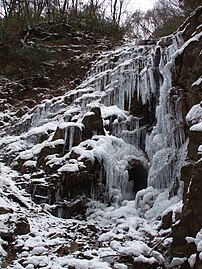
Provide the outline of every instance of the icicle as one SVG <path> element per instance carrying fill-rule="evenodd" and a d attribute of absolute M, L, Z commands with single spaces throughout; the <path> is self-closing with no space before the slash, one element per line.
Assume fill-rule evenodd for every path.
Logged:
<path fill-rule="evenodd" d="M 70 126 L 69 133 L 69 146 L 68 151 L 70 151 L 73 145 L 74 140 L 74 136 L 75 128 L 73 125 L 71 128 Z"/>
<path fill-rule="evenodd" d="M 174 63 L 173 58 L 173 54 L 182 44 L 182 40 L 180 41 L 179 37 L 172 36 L 172 44 L 167 48 L 161 48 L 160 69 L 161 74 L 163 77 L 163 83 L 160 88 L 159 104 L 156 109 L 156 115 L 157 123 L 152 132 L 151 135 L 146 137 L 146 151 L 151 161 L 151 166 L 148 180 L 150 185 L 157 188 L 165 188 L 169 187 L 174 180 L 180 175 L 179 169 L 180 165 L 179 164 L 182 160 L 178 153 L 184 145 L 185 141 L 185 135 L 183 129 L 181 125 L 183 116 L 182 117 L 183 110 L 181 106 L 182 100 L 177 100 L 173 105 L 170 98 L 172 86 L 172 68 Z"/>

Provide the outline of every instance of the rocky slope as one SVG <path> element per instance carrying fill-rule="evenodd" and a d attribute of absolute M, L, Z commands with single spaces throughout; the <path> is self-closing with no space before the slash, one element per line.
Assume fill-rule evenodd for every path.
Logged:
<path fill-rule="evenodd" d="M 63 72 L 54 87 L 62 88 L 63 95 L 45 100 L 40 104 L 16 113 L 15 106 L 22 105 L 15 96 L 16 91 L 14 87 L 14 103 L 9 103 L 10 93 L 7 79 L 2 79 L 2 88 L 7 98 L 2 99 L 0 151 L 1 155 L 1 228 L 1 267 L 7 268 L 136 268 L 201 268 L 201 210 L 200 206 L 201 144 L 201 121 L 202 117 L 201 100 L 201 10 L 201 6 L 188 19 L 174 35 L 162 39 L 156 44 L 145 44 L 129 43 L 115 50 L 103 52 L 87 74 L 86 78 L 72 91 L 65 82 Z M 26 96 L 15 84 L 21 97 Z M 52 82 L 56 76 L 50 76 Z M 182 189 L 184 193 L 182 206 Z M 40 93 L 44 90 L 37 88 Z"/>
<path fill-rule="evenodd" d="M 27 31 L 16 33 L 14 38 L 10 42 L 4 43 L 0 43 L 0 76 L 0 84 L 1 90 L 0 97 L 2 100 L 0 110 L 5 110 L 7 106 L 15 111 L 17 110 L 16 114 L 19 118 L 28 111 L 28 108 L 32 108 L 43 100 L 52 98 L 64 94 L 68 91 L 74 89 L 84 78 L 86 73 L 90 68 L 92 64 L 102 51 L 112 49 L 117 43 L 113 42 L 108 38 L 101 38 L 90 32 L 80 32 L 74 29 L 67 23 L 43 24 L 32 28 Z"/>

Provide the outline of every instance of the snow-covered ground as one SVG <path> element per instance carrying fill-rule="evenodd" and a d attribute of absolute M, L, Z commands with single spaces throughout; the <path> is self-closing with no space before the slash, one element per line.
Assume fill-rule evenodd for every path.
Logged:
<path fill-rule="evenodd" d="M 30 233 L 15 235 L 15 242 L 11 248 L 6 250 L 6 242 L 1 239 L 1 264 L 2 268 L 51 268 L 76 268 L 80 269 L 95 268 L 130 268 L 130 263 L 135 263 L 142 262 L 155 265 L 160 265 L 164 263 L 164 258 L 160 252 L 156 250 L 155 245 L 162 240 L 161 245 L 167 247 L 173 239 L 169 236 L 170 230 L 159 230 L 161 221 L 156 219 L 156 212 L 160 216 L 164 210 L 173 203 L 176 205 L 172 212 L 178 211 L 181 207 L 180 201 L 175 200 L 169 201 L 167 192 L 162 193 L 156 192 L 151 187 L 144 191 L 147 195 L 139 194 L 139 201 L 123 201 L 119 208 L 116 204 L 109 207 L 96 201 L 90 201 L 87 213 L 86 220 L 70 219 L 61 219 L 53 216 L 48 213 L 45 206 L 34 204 L 29 197 L 24 197 L 24 191 L 20 191 L 14 183 L 16 174 L 8 168 L 2 165 L 1 168 L 1 186 L 4 186 L 4 192 L 1 188 L 1 205 L 8 213 L 0 215 L 0 232 L 5 234 L 14 232 L 17 222 L 22 218 L 28 221 L 30 228 Z M 147 211 L 148 217 L 144 217 L 138 212 L 143 212 L 140 208 L 145 209 L 151 207 L 152 200 L 154 204 L 153 208 Z M 12 201 L 8 198 L 10 192 L 18 198 L 17 202 Z M 153 198 L 154 194 L 158 197 L 156 203 Z M 9 257 L 13 263 L 9 265 Z M 137 202 L 142 206 L 137 206 Z"/>

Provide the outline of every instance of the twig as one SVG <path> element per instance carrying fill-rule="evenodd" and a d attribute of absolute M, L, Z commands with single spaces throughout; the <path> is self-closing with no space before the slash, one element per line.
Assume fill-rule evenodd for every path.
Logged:
<path fill-rule="evenodd" d="M 26 46 L 27 48 L 26 42 L 26 38 L 27 38 L 29 34 L 29 29 L 23 39 L 20 39 L 21 42 L 23 46 L 23 50 Z"/>
<path fill-rule="evenodd" d="M 106 255 L 99 258 L 115 257 L 126 256 L 128 255 L 122 254 L 108 254 L 110 255 Z"/>
<path fill-rule="evenodd" d="M 170 232 L 163 238 L 155 245 L 154 246 L 151 250 L 150 249 L 149 255 L 151 255 L 152 251 L 155 250 L 156 247 L 161 243 L 168 237 L 172 234 L 172 231 Z"/>

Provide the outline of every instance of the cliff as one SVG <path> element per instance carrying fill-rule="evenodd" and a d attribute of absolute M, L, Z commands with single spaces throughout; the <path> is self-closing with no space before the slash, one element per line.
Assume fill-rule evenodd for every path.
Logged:
<path fill-rule="evenodd" d="M 87 268 L 183 268 L 201 268 L 201 230 L 202 226 L 201 197 L 201 121 L 202 117 L 201 94 L 201 15 L 202 7 L 199 7 L 173 35 L 161 38 L 158 42 L 130 42 L 111 50 L 102 51 L 99 46 L 99 57 L 94 63 L 90 61 L 90 48 L 85 46 L 79 56 L 74 54 L 77 64 L 69 62 L 69 47 L 61 46 L 58 54 L 62 57 L 62 73 L 46 78 L 50 87 L 40 85 L 40 80 L 36 81 L 37 85 L 32 85 L 33 79 L 27 85 L 15 79 L 2 78 L 1 115 L 1 137 L 0 141 L 1 163 L 1 196 L 0 219 L 2 228 L 0 229 L 2 258 L 1 263 L 2 268 Z M 59 64 L 48 59 L 45 63 L 47 73 L 53 64 L 55 73 Z M 74 83 L 64 76 L 70 76 L 71 69 L 76 66 Z M 25 107 L 25 100 L 27 96 L 36 100 Z M 83 58 L 85 67 L 81 73 L 78 66 Z M 90 39 L 94 51 L 93 60 L 97 53 L 97 48 Z M 84 69 L 90 67 L 83 81 Z M 54 97 L 54 86 L 57 90 Z"/>

